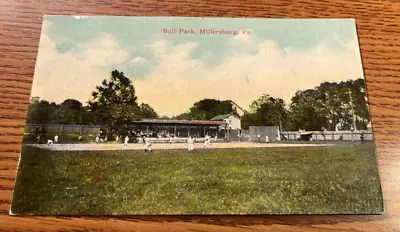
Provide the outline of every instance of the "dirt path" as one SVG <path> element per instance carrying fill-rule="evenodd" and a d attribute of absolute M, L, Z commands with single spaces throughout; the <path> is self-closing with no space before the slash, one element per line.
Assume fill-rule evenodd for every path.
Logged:
<path fill-rule="evenodd" d="M 58 151 L 76 151 L 99 150 L 144 150 L 144 144 L 129 144 L 125 148 L 123 144 L 109 143 L 107 144 L 54 144 L 49 146 L 45 144 L 27 144 L 30 146 L 38 147 L 40 148 Z M 271 143 L 262 143 L 240 142 L 231 142 L 229 143 L 213 143 L 212 146 L 213 149 L 234 148 L 269 148 L 284 147 L 313 147 L 330 146 L 334 146 L 334 144 L 315 144 L 311 143 L 303 144 L 305 143 L 299 144 Z M 153 144 L 152 147 L 153 150 L 162 149 L 187 149 L 187 144 L 183 143 L 168 144 L 162 143 L 164 144 Z M 194 146 L 195 149 L 203 149 L 203 143 L 196 143 Z"/>

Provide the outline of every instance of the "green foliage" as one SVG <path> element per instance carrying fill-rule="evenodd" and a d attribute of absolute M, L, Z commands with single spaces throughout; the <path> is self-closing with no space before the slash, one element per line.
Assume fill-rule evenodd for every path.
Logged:
<path fill-rule="evenodd" d="M 137 102 L 137 98 L 135 94 L 135 89 L 130 79 L 123 74 L 125 73 L 115 70 L 111 72 L 110 77 L 104 80 L 92 93 L 92 98 L 88 103 L 88 107 L 92 113 L 93 116 L 96 123 L 111 126 L 128 124 L 133 120 L 139 118 L 158 118 L 157 114 L 151 106 L 143 103 L 139 105 Z"/>
<path fill-rule="evenodd" d="M 309 130 L 320 130 L 324 129 L 331 130 L 335 130 L 337 125 L 342 129 L 348 130 L 353 127 L 353 118 L 356 118 L 356 129 L 366 129 L 369 119 L 368 106 L 366 98 L 366 92 L 364 82 L 361 78 L 354 81 L 352 79 L 345 82 L 335 83 L 324 82 L 315 88 L 296 92 L 295 96 L 291 99 L 290 110 L 290 126 L 292 130 L 304 129 Z"/>
<path fill-rule="evenodd" d="M 82 103 L 74 99 L 67 99 L 60 104 L 56 112 L 56 116 L 58 119 L 58 123 L 61 124 L 82 124 L 83 118 L 84 120 L 85 109 L 82 105 Z"/>
<path fill-rule="evenodd" d="M 355 80 L 349 80 L 344 82 L 336 83 L 324 82 L 312 89 L 297 91 L 291 100 L 291 104 L 287 107 L 282 99 L 278 98 L 274 98 L 266 94 L 263 95 L 250 105 L 250 113 L 246 115 L 242 116 L 242 128 L 247 129 L 249 125 L 265 126 L 275 126 L 282 125 L 282 130 L 297 130 L 301 129 L 310 130 L 335 130 L 337 126 L 343 130 L 349 130 L 354 127 L 354 117 L 355 119 L 356 129 L 365 129 L 369 121 L 369 113 L 364 82 L 362 78 Z"/>
<path fill-rule="evenodd" d="M 92 99 L 88 103 L 88 107 L 92 113 L 94 112 L 95 121 L 99 124 L 114 125 L 122 125 L 127 123 L 131 120 L 140 116 L 140 107 L 137 102 L 137 98 L 135 94 L 135 89 L 129 78 L 125 77 L 123 72 L 115 70 L 111 72 L 110 77 L 104 80 L 92 93 Z"/>
<path fill-rule="evenodd" d="M 58 107 L 54 102 L 50 103 L 49 102 L 44 100 L 40 100 L 37 98 L 32 98 L 28 108 L 27 121 L 27 123 L 39 123 L 37 124 L 46 123 L 57 123 L 58 119 L 56 115 L 58 114 L 56 114 Z"/>
<path fill-rule="evenodd" d="M 292 98 L 288 107 L 282 99 L 272 97 L 267 94 L 262 95 L 250 105 L 250 112 L 242 116 L 242 128 L 247 130 L 250 125 L 265 126 L 282 126 L 282 130 L 297 130 L 301 129 L 310 130 L 334 130 L 338 127 L 343 130 L 349 130 L 350 128 L 365 129 L 370 119 L 365 88 L 364 79 L 360 78 L 356 80 L 343 81 L 339 83 L 324 82 L 312 89 L 297 91 Z M 59 105 L 36 98 L 32 98 L 28 111 L 27 123 L 90 124 L 108 125 L 112 127 L 129 124 L 132 120 L 140 118 L 156 118 L 160 117 L 150 105 L 143 103 L 138 105 L 134 87 L 129 78 L 125 77 L 123 72 L 113 70 L 109 78 L 104 80 L 93 92 L 87 107 L 83 106 L 78 100 L 68 99 Z M 190 110 L 175 117 L 175 119 L 200 120 L 209 120 L 217 115 L 233 113 L 237 113 L 230 100 L 222 101 L 206 98 L 194 103 Z"/>
<path fill-rule="evenodd" d="M 154 109 L 150 105 L 143 103 L 138 105 L 134 87 L 129 78 L 125 77 L 123 73 L 115 70 L 111 72 L 110 78 L 104 80 L 96 89 L 92 94 L 92 99 L 88 102 L 88 106 L 83 106 L 83 104 L 77 100 L 73 99 L 67 99 L 59 105 L 53 102 L 52 103 L 36 98 L 32 98 L 29 106 L 27 120 L 28 123 L 43 124 L 85 124 L 122 125 L 127 123 L 136 118 L 157 118 L 158 116 Z"/>
<path fill-rule="evenodd" d="M 51 151 L 25 146 L 23 148 L 12 205 L 12 212 L 19 214 L 106 215 L 121 214 L 125 215 L 136 214 L 315 214 L 336 214 L 379 213 L 384 210 L 373 143 L 360 145 L 341 145 L 333 147 L 293 148 L 197 150 L 191 154 L 184 150 L 157 150 L 148 155 L 142 151 L 87 151 L 75 152 Z"/>
<path fill-rule="evenodd" d="M 259 126 L 279 126 L 287 121 L 287 112 L 285 102 L 280 98 L 274 98 L 269 95 L 265 94 L 261 96 L 250 105 L 250 112 L 242 116 L 242 128 L 247 130 L 250 125 Z"/>
<path fill-rule="evenodd" d="M 140 107 L 139 114 L 139 118 L 144 118 L 149 119 L 154 118 L 158 118 L 158 115 L 155 111 L 150 105 L 143 103 L 138 107 Z"/>
<path fill-rule="evenodd" d="M 208 99 L 206 98 L 194 103 L 193 105 L 188 112 L 181 114 L 175 117 L 177 119 L 188 119 L 205 120 L 209 120 L 218 115 L 233 113 L 234 109 L 230 101 L 228 100 L 222 101 L 214 99 Z"/>
<path fill-rule="evenodd" d="M 191 120 L 192 118 L 191 114 L 189 112 L 185 112 L 185 113 L 180 114 L 172 118 L 175 118 L 173 119 L 184 120 Z"/>

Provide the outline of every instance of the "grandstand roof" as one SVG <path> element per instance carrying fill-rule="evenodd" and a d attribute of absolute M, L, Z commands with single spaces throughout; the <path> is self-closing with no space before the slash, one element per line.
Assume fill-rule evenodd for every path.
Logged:
<path fill-rule="evenodd" d="M 133 123 L 142 124 L 178 124 L 197 125 L 203 125 L 218 126 L 223 124 L 225 123 L 220 121 L 200 120 L 186 120 L 166 119 L 139 119 L 141 120 L 137 120 L 133 121 Z"/>

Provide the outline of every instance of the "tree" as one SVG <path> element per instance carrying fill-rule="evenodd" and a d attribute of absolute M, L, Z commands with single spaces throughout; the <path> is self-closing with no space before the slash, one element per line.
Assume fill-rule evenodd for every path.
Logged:
<path fill-rule="evenodd" d="M 56 110 L 56 114 L 58 118 L 58 123 L 63 124 L 82 124 L 83 119 L 85 112 L 81 102 L 77 100 L 73 99 L 67 99 L 60 104 L 57 111 Z"/>
<path fill-rule="evenodd" d="M 92 93 L 92 99 L 88 103 L 88 108 L 94 113 L 96 124 L 103 124 L 112 126 L 115 125 L 121 125 L 129 123 L 132 119 L 140 117 L 140 107 L 137 102 L 137 98 L 135 94 L 135 89 L 130 79 L 125 76 L 124 73 L 116 70 L 111 72 L 110 77 L 104 80 Z"/>
<path fill-rule="evenodd" d="M 158 118 L 158 114 L 155 111 L 150 105 L 143 103 L 139 106 L 140 113 L 139 114 L 140 119 L 141 118 L 146 118 L 150 119 L 154 118 Z"/>
<path fill-rule="evenodd" d="M 348 87 L 350 91 L 348 92 L 351 96 L 351 100 L 350 104 L 352 104 L 352 109 L 354 110 L 354 114 L 356 121 L 356 128 L 359 129 L 367 129 L 368 122 L 370 121 L 370 117 L 367 98 L 366 90 L 365 86 L 365 82 L 363 78 L 360 78 L 356 80 L 351 80 L 347 81 L 347 87 Z"/>
<path fill-rule="evenodd" d="M 41 124 L 56 123 L 57 123 L 56 110 L 57 112 L 58 107 L 54 102 L 50 102 L 43 100 L 38 99 L 40 98 L 34 97 L 33 97 L 30 102 L 28 109 L 27 119 L 27 123 Z"/>
<path fill-rule="evenodd" d="M 332 82 L 324 82 L 312 89 L 297 91 L 290 104 L 290 129 L 295 130 L 301 129 L 312 130 L 323 130 L 321 129 L 333 130 L 337 129 L 350 130 L 356 123 L 356 129 L 365 129 L 369 121 L 369 113 L 367 104 L 365 87 L 363 78 L 354 80 L 343 81 L 339 83 Z"/>
<path fill-rule="evenodd" d="M 181 114 L 180 114 L 174 117 L 173 118 L 173 119 L 182 120 L 191 120 L 192 118 L 191 114 L 189 113 L 191 112 L 186 112 Z"/>
<path fill-rule="evenodd" d="M 286 105 L 284 101 L 280 98 L 274 98 L 267 94 L 264 94 L 250 104 L 250 112 L 242 116 L 242 128 L 247 130 L 250 125 L 261 126 L 278 126 L 285 125 L 287 120 L 287 114 Z"/>
<path fill-rule="evenodd" d="M 214 99 L 204 99 L 199 101 L 194 103 L 194 104 L 190 109 L 189 114 L 191 119 L 205 120 L 209 120 L 214 117 L 218 115 L 225 114 L 233 113 L 234 109 L 230 101 L 229 100 L 223 101 L 218 100 Z M 180 115 L 183 116 L 188 116 L 186 115 Z"/>
<path fill-rule="evenodd" d="M 123 72 L 119 72 L 117 69 L 111 72 L 110 77 L 104 80 L 92 93 L 92 98 L 88 103 L 88 109 L 90 110 L 90 114 L 93 115 L 95 123 L 98 124 L 108 125 L 110 128 L 114 128 L 114 126 L 125 125 L 129 124 L 132 120 L 140 118 L 157 118 L 158 116 L 154 109 L 150 105 L 143 103 L 139 105 L 137 102 L 137 98 L 135 94 L 135 90 L 134 86 L 129 78 L 125 76 Z"/>
<path fill-rule="evenodd" d="M 326 116 L 327 112 L 323 107 L 323 101 L 325 100 L 320 100 L 317 91 L 313 89 L 302 91 L 297 91 L 294 97 L 292 97 L 289 112 L 290 117 L 290 121 L 289 125 L 291 130 L 297 130 L 301 129 L 310 130 L 320 130 L 326 126 Z"/>

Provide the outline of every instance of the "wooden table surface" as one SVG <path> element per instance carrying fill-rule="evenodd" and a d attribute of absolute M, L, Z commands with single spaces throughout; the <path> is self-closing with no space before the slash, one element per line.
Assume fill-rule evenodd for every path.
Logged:
<path fill-rule="evenodd" d="M 400 20 L 400 0 L 360 0 L 356 1 L 344 0 L 274 0 L 264 1 L 258 0 L 216 1 L 187 1 L 181 0 L 161 1 L 139 0 L 132 2 L 122 0 L 106 1 L 82 1 L 78 0 L 62 1 L 49 0 L 42 1 L 1 0 L 0 5 L 0 162 L 0 231 L 134 231 L 230 231 L 234 230 L 303 231 L 400 231 L 400 107 Z M 194 16 L 234 17 L 323 18 L 356 18 L 371 109 L 372 119 L 378 149 L 378 159 L 385 200 L 386 211 L 384 215 L 367 216 L 363 215 L 343 216 L 161 216 L 103 217 L 21 217 L 8 215 L 12 194 L 34 70 L 39 41 L 42 18 L 46 14 L 89 15 Z"/>

